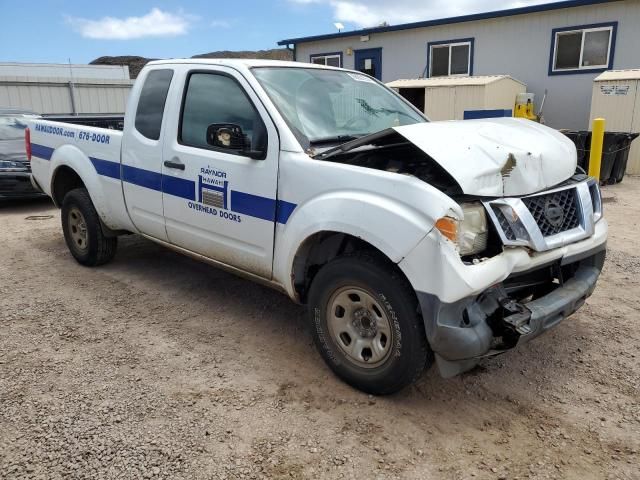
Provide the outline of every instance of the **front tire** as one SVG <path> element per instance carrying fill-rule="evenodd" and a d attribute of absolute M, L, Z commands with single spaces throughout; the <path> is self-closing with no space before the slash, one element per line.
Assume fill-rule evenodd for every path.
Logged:
<path fill-rule="evenodd" d="M 81 264 L 87 266 L 98 266 L 106 263 L 113 259 L 117 248 L 117 237 L 108 237 L 104 235 L 97 212 L 86 189 L 79 188 L 70 191 L 64 196 L 61 213 L 62 227 L 66 243 L 73 257 Z"/>
<path fill-rule="evenodd" d="M 372 394 L 383 395 L 394 393 L 415 381 L 425 369 L 433 364 L 433 356 L 427 342 L 415 294 L 405 277 L 395 267 L 384 260 L 368 254 L 355 254 L 337 258 L 321 268 L 312 283 L 309 293 L 309 312 L 314 341 L 325 361 L 335 374 L 353 387 Z"/>

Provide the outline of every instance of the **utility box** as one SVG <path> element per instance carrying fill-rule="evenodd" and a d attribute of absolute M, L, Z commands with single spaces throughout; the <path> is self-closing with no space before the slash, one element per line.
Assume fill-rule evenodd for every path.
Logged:
<path fill-rule="evenodd" d="M 432 120 L 463 120 L 466 112 L 477 112 L 472 115 L 467 114 L 467 118 L 480 118 L 483 111 L 487 111 L 487 116 L 496 116 L 488 113 L 499 111 L 513 111 L 517 94 L 526 92 L 527 85 L 507 75 L 493 75 L 491 76 L 444 77 L 398 80 L 388 83 L 387 86 L 394 89 L 415 106 L 422 111 Z"/>
<path fill-rule="evenodd" d="M 605 127 L 606 131 L 635 133 L 640 132 L 640 68 L 630 70 L 614 70 L 604 72 L 594 80 L 591 105 L 590 126 L 595 118 L 603 118 L 607 121 Z M 632 143 L 628 158 L 627 173 L 634 174 L 640 174 L 640 140 Z"/>

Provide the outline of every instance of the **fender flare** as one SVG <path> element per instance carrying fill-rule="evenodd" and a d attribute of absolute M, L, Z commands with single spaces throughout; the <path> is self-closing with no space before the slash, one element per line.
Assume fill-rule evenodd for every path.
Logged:
<path fill-rule="evenodd" d="M 293 275 L 294 261 L 300 250 L 307 240 L 317 233 L 326 232 L 343 233 L 360 239 L 368 243 L 384 254 L 391 261 L 397 264 L 416 247 L 419 243 L 433 228 L 436 220 L 452 210 L 456 211 L 460 208 L 451 199 L 447 202 L 434 202 L 427 208 L 420 210 L 395 199 L 369 192 L 348 190 L 329 192 L 311 199 L 296 208 L 285 225 L 278 225 L 276 232 L 277 239 L 274 260 L 274 280 L 283 285 L 290 296 L 296 300 L 296 294 Z"/>
<path fill-rule="evenodd" d="M 90 158 L 77 147 L 69 144 L 65 144 L 55 149 L 51 158 L 51 170 L 50 186 L 51 198 L 55 199 L 54 190 L 54 183 L 60 167 L 67 167 L 74 171 L 80 178 L 85 186 L 102 221 L 105 225 L 109 226 L 109 219 L 113 218 L 112 212 L 106 197 L 101 179 Z"/>

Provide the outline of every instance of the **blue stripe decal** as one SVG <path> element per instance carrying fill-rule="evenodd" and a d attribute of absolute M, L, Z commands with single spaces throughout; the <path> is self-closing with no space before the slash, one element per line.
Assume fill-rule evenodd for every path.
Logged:
<path fill-rule="evenodd" d="M 122 180 L 126 182 L 153 190 L 158 191 L 162 191 L 162 175 L 159 173 L 126 165 L 122 165 Z"/>
<path fill-rule="evenodd" d="M 99 175 L 122 180 L 128 183 L 164 193 L 191 201 L 196 201 L 196 182 L 135 167 L 93 157 L 88 157 Z M 242 192 L 231 190 L 231 211 L 272 222 L 276 221 L 285 225 L 297 205 L 283 200 L 278 200 Z M 47 160 L 51 159 L 54 149 L 46 146 L 32 143 L 31 147 L 33 156 Z"/>
<path fill-rule="evenodd" d="M 270 221 L 275 221 L 276 205 L 276 201 L 272 199 L 232 190 L 231 193 L 231 211 Z"/>
<path fill-rule="evenodd" d="M 50 160 L 52 156 L 54 149 L 49 147 L 45 146 L 39 144 L 31 143 L 31 147 L 32 155 L 45 160 Z"/>
<path fill-rule="evenodd" d="M 90 160 L 99 175 L 100 175 L 120 180 L 121 177 L 120 172 L 120 164 L 118 163 L 100 159 L 92 157 L 89 157 Z"/>
<path fill-rule="evenodd" d="M 282 224 L 286 224 L 290 216 L 293 212 L 297 205 L 283 200 L 277 200 L 277 204 L 276 221 Z"/>
<path fill-rule="evenodd" d="M 195 201 L 195 182 L 193 181 L 167 175 L 162 175 L 162 191 L 170 195 L 193 201 Z"/>

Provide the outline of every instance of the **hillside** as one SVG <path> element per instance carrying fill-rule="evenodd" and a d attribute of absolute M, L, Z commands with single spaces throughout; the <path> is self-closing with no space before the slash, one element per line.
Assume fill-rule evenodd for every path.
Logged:
<path fill-rule="evenodd" d="M 218 51 L 195 55 L 190 58 L 249 58 L 264 59 L 287 60 L 292 60 L 292 54 L 289 50 L 283 49 L 269 49 L 271 50 L 248 51 Z M 139 56 L 104 56 L 91 61 L 90 64 L 97 65 L 128 65 L 130 76 L 134 80 L 146 63 L 155 59 L 146 58 Z"/>

